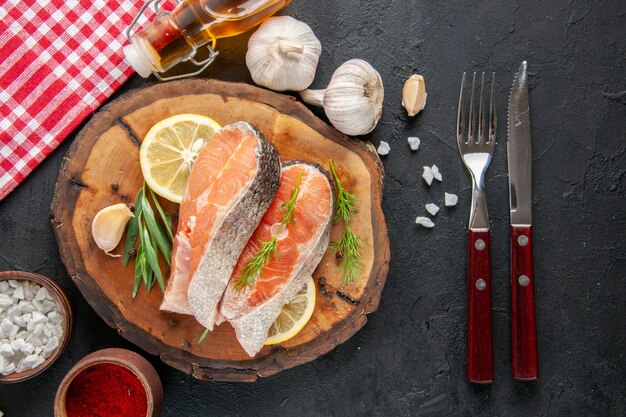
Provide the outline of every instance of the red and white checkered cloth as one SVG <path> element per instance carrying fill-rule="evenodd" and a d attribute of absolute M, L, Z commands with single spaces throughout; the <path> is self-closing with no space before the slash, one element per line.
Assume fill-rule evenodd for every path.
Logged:
<path fill-rule="evenodd" d="M 138 12 L 145 0 L 0 0 L 0 200 L 10 192 L 89 115 L 126 81 L 133 71 L 123 60 L 123 45 L 127 43 L 124 32 Z"/>

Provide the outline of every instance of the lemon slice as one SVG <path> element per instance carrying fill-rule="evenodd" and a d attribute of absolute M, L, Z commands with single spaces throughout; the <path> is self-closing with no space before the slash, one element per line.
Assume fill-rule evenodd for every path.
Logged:
<path fill-rule="evenodd" d="M 182 201 L 191 169 L 200 151 L 205 144 L 221 126 L 214 120 L 205 116 L 194 114 L 178 114 L 160 121 L 149 130 L 142 143 L 140 150 L 140 164 L 146 182 L 151 189 L 168 200 L 179 203 Z"/>
<path fill-rule="evenodd" d="M 288 303 L 283 308 L 281 312 L 269 330 L 265 345 L 277 344 L 285 341 L 296 335 L 306 324 L 310 319 L 314 311 L 316 295 L 316 288 L 312 277 L 309 277 L 301 291 Z"/>

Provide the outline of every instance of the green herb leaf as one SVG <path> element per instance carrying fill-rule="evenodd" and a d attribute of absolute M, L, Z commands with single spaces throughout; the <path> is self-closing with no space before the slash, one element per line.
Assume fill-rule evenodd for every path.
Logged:
<path fill-rule="evenodd" d="M 130 258 L 130 254 L 131 250 L 135 247 L 137 241 L 138 235 L 138 225 L 137 216 L 131 218 L 129 222 L 126 236 L 124 252 L 123 261 L 124 267 L 127 267 Z"/>
<path fill-rule="evenodd" d="M 143 215 L 145 220 L 145 222 L 150 234 L 156 239 L 157 245 L 168 265 L 170 261 L 169 257 L 171 253 L 171 245 L 169 240 L 154 217 L 154 213 L 147 198 L 144 197 L 142 204 Z"/>
<path fill-rule="evenodd" d="M 134 281 L 133 288 L 132 297 L 135 298 L 138 292 L 139 287 L 142 281 L 142 278 L 141 267 L 138 268 L 137 265 L 139 265 L 140 261 L 143 257 L 143 254 L 138 253 L 136 259 L 135 257 L 135 262 Z"/>
<path fill-rule="evenodd" d="M 172 227 L 172 223 L 171 219 L 163 210 L 153 190 L 150 188 L 150 193 L 155 206 L 160 215 L 162 221 L 165 226 L 170 242 L 173 242 Z"/>
<path fill-rule="evenodd" d="M 341 256 L 341 262 L 339 266 L 343 273 L 342 285 L 353 283 L 354 279 L 358 277 L 362 270 L 362 249 L 366 243 L 356 235 L 349 226 L 349 223 L 353 214 L 357 208 L 356 203 L 357 197 L 344 189 L 337 174 L 333 161 L 329 159 L 329 165 L 332 172 L 337 192 L 337 197 L 335 203 L 335 212 L 333 220 L 336 223 L 341 220 L 345 223 L 345 230 L 339 241 L 332 242 L 329 246 L 330 250 Z"/>
<path fill-rule="evenodd" d="M 125 243 L 123 263 L 126 268 L 130 259 L 130 254 L 131 250 L 135 247 L 139 234 L 139 217 L 141 216 L 142 208 L 142 203 L 144 190 L 143 186 L 138 193 L 135 201 L 134 216 L 130 219 L 127 230 Z"/>
<path fill-rule="evenodd" d="M 329 159 L 329 165 L 331 169 L 337 190 L 337 195 L 335 203 L 335 212 L 333 220 L 336 224 L 339 220 L 343 220 L 346 224 L 350 222 L 352 215 L 357 210 L 356 203 L 357 197 L 354 195 L 348 192 L 343 188 L 336 171 L 333 161 Z"/>
<path fill-rule="evenodd" d="M 362 254 L 361 249 L 365 246 L 365 242 L 356 235 L 349 226 L 346 225 L 346 228 L 340 240 L 332 242 L 329 247 L 336 254 L 340 254 L 341 258 L 340 268 L 344 273 L 342 285 L 350 284 L 360 273 L 362 269 L 361 260 Z"/>
<path fill-rule="evenodd" d="M 143 229 L 142 242 L 142 246 L 147 259 L 147 263 L 150 267 L 154 273 L 161 288 L 163 292 L 165 291 L 164 280 L 158 263 L 157 254 L 155 249 L 152 245 L 147 229 Z M 144 205 L 144 213 L 146 207 Z"/>
<path fill-rule="evenodd" d="M 209 332 L 209 328 L 205 329 L 199 338 L 197 342 L 197 344 L 201 344 L 204 340 L 208 334 Z"/>

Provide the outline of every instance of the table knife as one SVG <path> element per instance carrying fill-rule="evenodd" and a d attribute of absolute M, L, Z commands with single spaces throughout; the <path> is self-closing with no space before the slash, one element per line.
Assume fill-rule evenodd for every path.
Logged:
<path fill-rule="evenodd" d="M 508 162 L 510 216 L 511 280 L 512 304 L 511 314 L 512 320 L 512 375 L 514 379 L 523 381 L 536 380 L 538 376 L 538 364 L 534 288 L 534 281 L 532 247 L 532 223 L 531 208 L 532 204 L 531 185 L 531 144 L 529 110 L 527 62 L 523 61 L 515 77 L 510 95 L 508 113 L 507 155 Z"/>

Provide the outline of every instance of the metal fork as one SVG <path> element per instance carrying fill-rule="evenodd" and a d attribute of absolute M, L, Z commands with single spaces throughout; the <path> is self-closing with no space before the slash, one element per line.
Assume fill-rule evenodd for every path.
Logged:
<path fill-rule="evenodd" d="M 469 223 L 468 256 L 468 314 L 467 337 L 467 379 L 473 383 L 491 383 L 493 378 L 492 326 L 491 311 L 490 237 L 490 228 L 488 216 L 485 189 L 485 173 L 491 161 L 496 142 L 495 71 L 492 76 L 487 132 L 485 130 L 485 116 L 483 112 L 483 92 L 485 85 L 485 72 L 481 77 L 480 93 L 478 100 L 478 116 L 476 117 L 476 102 L 475 98 L 476 72 L 472 79 L 469 118 L 469 128 L 466 136 L 465 109 L 465 89 L 466 73 L 462 78 L 458 107 L 457 130 L 457 143 L 461 157 L 472 177 L 472 200 Z"/>

